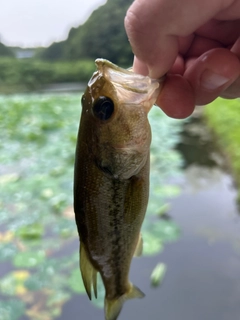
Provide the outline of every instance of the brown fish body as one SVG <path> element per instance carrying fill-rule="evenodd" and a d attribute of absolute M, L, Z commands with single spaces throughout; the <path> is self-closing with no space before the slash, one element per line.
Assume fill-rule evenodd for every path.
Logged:
<path fill-rule="evenodd" d="M 147 114 L 155 100 L 159 85 L 148 78 L 136 75 L 128 71 L 121 69 L 107 61 L 98 59 L 96 62 L 98 69 L 91 79 L 82 100 L 82 112 L 76 154 L 74 184 L 74 207 L 80 240 L 80 267 L 86 290 L 90 298 L 92 285 L 96 296 L 96 272 L 100 273 L 106 290 L 105 305 L 105 315 L 108 320 L 116 319 L 121 309 L 124 300 L 135 297 L 143 297 L 142 292 L 128 281 L 128 275 L 132 258 L 140 240 L 140 230 L 147 207 L 149 187 L 149 153 L 151 138 L 151 132 L 147 117 Z M 133 77 L 138 77 L 138 81 Z"/>

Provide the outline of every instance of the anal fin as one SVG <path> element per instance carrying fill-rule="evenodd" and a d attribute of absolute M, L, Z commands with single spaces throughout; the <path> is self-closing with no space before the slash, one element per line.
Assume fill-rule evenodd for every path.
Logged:
<path fill-rule="evenodd" d="M 80 268 L 83 281 L 85 288 L 85 289 L 90 300 L 91 300 L 91 289 L 93 285 L 94 293 L 95 297 L 97 298 L 97 272 L 90 261 L 88 257 L 83 243 L 81 241 L 80 243 Z"/>

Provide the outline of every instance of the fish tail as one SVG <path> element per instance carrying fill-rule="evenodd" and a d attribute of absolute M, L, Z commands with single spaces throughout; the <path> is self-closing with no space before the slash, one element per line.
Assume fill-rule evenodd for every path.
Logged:
<path fill-rule="evenodd" d="M 80 268 L 84 285 L 89 298 L 91 301 L 91 289 L 93 285 L 94 294 L 97 299 L 97 272 L 90 261 L 88 257 L 83 243 L 81 241 L 80 243 Z"/>
<path fill-rule="evenodd" d="M 105 311 L 105 320 L 116 320 L 118 316 L 121 311 L 123 305 L 126 300 L 136 298 L 143 298 L 145 295 L 139 288 L 131 284 L 130 287 L 130 289 L 127 293 L 116 299 L 109 299 L 105 298 L 105 303 L 104 307 Z"/>

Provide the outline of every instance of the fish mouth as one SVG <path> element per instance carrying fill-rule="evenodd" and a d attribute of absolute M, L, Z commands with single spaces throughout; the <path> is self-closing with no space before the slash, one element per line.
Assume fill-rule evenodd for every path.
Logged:
<path fill-rule="evenodd" d="M 124 103 L 126 101 L 132 101 L 131 105 L 132 104 L 139 104 L 143 106 L 145 111 L 148 112 L 156 101 L 157 98 L 161 90 L 164 77 L 160 79 L 152 79 L 147 76 L 143 76 L 132 71 L 128 69 L 124 69 L 114 64 L 107 60 L 103 59 L 98 59 L 95 61 L 99 74 L 100 74 L 113 84 L 116 93 L 118 98 L 120 102 Z M 89 85 L 91 85 L 94 79 L 93 78 L 89 81 Z"/>

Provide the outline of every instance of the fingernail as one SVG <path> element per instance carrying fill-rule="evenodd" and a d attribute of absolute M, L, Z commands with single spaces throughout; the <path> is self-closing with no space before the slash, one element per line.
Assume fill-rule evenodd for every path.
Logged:
<path fill-rule="evenodd" d="M 213 72 L 209 70 L 205 70 L 202 75 L 200 81 L 201 86 L 208 90 L 214 90 L 218 88 L 227 83 L 230 79 L 218 74 L 214 73 Z"/>

